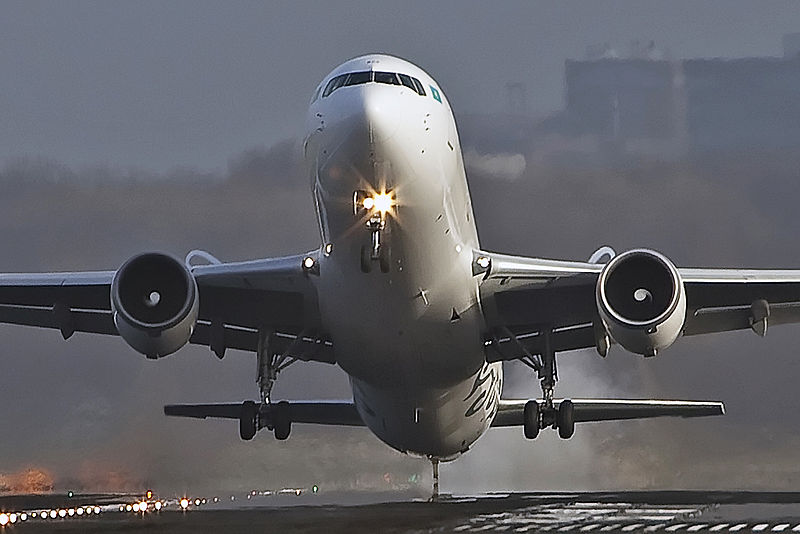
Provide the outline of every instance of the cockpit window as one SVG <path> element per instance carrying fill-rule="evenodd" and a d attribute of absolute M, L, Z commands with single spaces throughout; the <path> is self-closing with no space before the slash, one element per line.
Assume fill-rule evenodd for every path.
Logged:
<path fill-rule="evenodd" d="M 394 85 L 400 85 L 400 83 L 397 78 L 397 77 L 394 73 L 386 72 L 375 72 L 375 82 L 380 83 Z"/>
<path fill-rule="evenodd" d="M 372 71 L 367 71 L 363 72 L 357 72 L 349 74 L 344 86 L 349 86 L 367 83 L 372 81 Z"/>
<path fill-rule="evenodd" d="M 329 81 L 323 93 L 323 97 L 327 97 L 334 91 L 343 85 L 344 81 L 346 80 L 347 74 L 344 75 L 336 76 Z"/>
<path fill-rule="evenodd" d="M 398 76 L 402 85 L 407 87 L 417 92 L 417 90 L 413 83 L 412 79 L 410 76 L 403 74 L 398 74 Z"/>
<path fill-rule="evenodd" d="M 344 74 L 335 77 L 330 80 L 322 93 L 322 97 L 327 97 L 336 90 L 342 87 L 363 84 L 372 82 L 393 85 L 401 85 L 409 88 L 422 96 L 426 94 L 422 85 L 418 79 L 407 75 L 388 72 L 383 72 L 363 71 Z"/>
<path fill-rule="evenodd" d="M 411 78 L 413 82 L 416 87 L 417 93 L 422 96 L 426 96 L 426 93 L 424 88 L 419 80 L 415 78 Z"/>

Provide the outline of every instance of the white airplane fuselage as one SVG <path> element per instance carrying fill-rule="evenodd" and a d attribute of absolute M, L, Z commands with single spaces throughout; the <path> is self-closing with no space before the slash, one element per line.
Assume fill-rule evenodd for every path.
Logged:
<path fill-rule="evenodd" d="M 313 189 L 324 250 L 319 262 L 320 273 L 317 282 L 322 320 L 333 341 L 337 362 L 349 374 L 356 407 L 367 426 L 382 440 L 399 451 L 450 460 L 465 450 L 486 431 L 495 415 L 502 386 L 502 364 L 486 364 L 482 334 L 484 330 L 477 279 L 472 273 L 472 253 L 479 245 L 457 132 L 451 109 L 438 84 L 421 69 L 405 61 L 386 55 L 367 55 L 341 64 L 323 80 L 309 109 L 304 154 Z M 363 273 L 361 247 L 370 247 L 371 234 L 366 224 L 372 210 L 354 208 L 354 192 L 390 193 L 395 203 L 386 213 L 380 244 L 387 251 L 388 273 L 377 267 Z M 340 74 L 371 71 L 404 74 L 421 82 L 425 94 L 403 85 L 369 82 L 340 87 L 325 95 L 326 84 Z"/>

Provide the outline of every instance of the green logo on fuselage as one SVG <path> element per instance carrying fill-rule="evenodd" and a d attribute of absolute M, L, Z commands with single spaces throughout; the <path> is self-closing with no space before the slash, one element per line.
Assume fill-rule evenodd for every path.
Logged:
<path fill-rule="evenodd" d="M 438 90 L 438 89 L 431 85 L 432 86 L 429 86 L 431 90 L 433 98 L 439 102 L 442 103 L 441 95 L 440 94 Z"/>

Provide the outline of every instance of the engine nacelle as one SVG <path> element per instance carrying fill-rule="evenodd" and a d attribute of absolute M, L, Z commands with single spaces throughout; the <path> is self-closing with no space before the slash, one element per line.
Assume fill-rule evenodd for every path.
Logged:
<path fill-rule="evenodd" d="M 171 256 L 160 253 L 146 253 L 133 257 L 124 263 L 115 274 L 111 288 L 111 307 L 114 314 L 114 321 L 120 335 L 132 348 L 152 359 L 159 358 L 171 354 L 186 344 L 192 335 L 198 317 L 199 307 L 198 289 L 194 277 L 184 264 Z"/>
<path fill-rule="evenodd" d="M 686 297 L 683 282 L 677 269 L 668 258 L 652 250 L 635 249 L 616 256 L 605 266 L 598 279 L 596 290 L 596 302 L 600 317 L 607 331 L 613 339 L 628 351 L 653 357 L 659 351 L 668 347 L 675 341 L 682 331 L 686 314 Z"/>

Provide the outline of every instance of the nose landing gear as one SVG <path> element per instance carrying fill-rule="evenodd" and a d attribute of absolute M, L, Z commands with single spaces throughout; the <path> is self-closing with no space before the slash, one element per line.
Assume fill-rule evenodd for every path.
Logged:
<path fill-rule="evenodd" d="M 378 261 L 381 272 L 388 273 L 390 269 L 390 250 L 387 242 L 387 219 L 393 205 L 394 201 L 391 193 L 383 193 L 370 196 L 366 191 L 361 190 L 354 192 L 354 214 L 361 217 L 366 211 L 369 215 L 366 221 L 366 228 L 370 236 L 370 244 L 362 245 L 360 251 L 360 268 L 363 273 L 371 272 L 373 262 Z"/>

